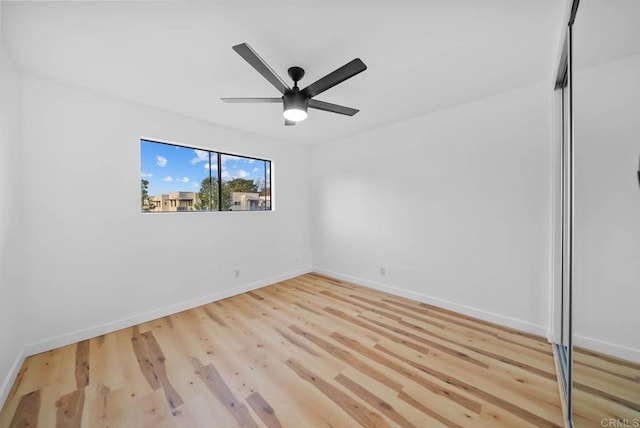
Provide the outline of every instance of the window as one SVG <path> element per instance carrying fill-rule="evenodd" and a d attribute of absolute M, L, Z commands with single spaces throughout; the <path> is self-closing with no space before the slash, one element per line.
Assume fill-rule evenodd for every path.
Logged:
<path fill-rule="evenodd" d="M 146 212 L 222 211 L 271 211 L 271 161 L 205 150 L 183 146 L 146 140 L 140 140 L 141 158 L 141 211 Z"/>

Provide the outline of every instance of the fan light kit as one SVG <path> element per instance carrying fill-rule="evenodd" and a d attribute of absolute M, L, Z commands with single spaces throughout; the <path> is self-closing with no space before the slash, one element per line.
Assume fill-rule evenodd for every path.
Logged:
<path fill-rule="evenodd" d="M 287 120 L 297 122 L 304 120 L 308 117 L 307 111 L 301 107 L 292 106 L 286 107 L 283 113 L 283 117 Z"/>
<path fill-rule="evenodd" d="M 279 98 L 220 98 L 227 103 L 283 103 L 283 114 L 286 126 L 292 126 L 308 117 L 308 108 L 316 109 L 351 116 L 355 115 L 359 110 L 314 99 L 315 96 L 367 69 L 366 65 L 358 58 L 355 59 L 318 80 L 300 91 L 297 84 L 304 77 L 305 71 L 301 68 L 296 66 L 288 68 L 288 75 L 294 82 L 293 88 L 289 87 L 246 42 L 232 47 L 235 51 L 276 88 L 283 96 Z"/>

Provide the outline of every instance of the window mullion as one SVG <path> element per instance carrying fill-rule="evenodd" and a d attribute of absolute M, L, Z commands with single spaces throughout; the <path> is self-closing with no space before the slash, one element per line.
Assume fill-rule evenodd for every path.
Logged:
<path fill-rule="evenodd" d="M 222 211 L 222 177 L 221 179 L 222 173 L 221 157 L 220 153 L 217 153 L 217 171 L 218 201 L 218 211 Z"/>
<path fill-rule="evenodd" d="M 208 152 L 209 156 L 209 169 L 208 167 L 209 174 L 209 190 L 208 188 L 209 194 L 209 211 L 213 211 L 213 189 L 212 185 L 211 164 L 211 158 L 212 152 Z"/>

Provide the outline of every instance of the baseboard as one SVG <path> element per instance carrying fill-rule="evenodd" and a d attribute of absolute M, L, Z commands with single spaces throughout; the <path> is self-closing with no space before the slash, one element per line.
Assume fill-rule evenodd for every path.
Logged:
<path fill-rule="evenodd" d="M 578 335 L 574 335 L 573 345 L 602 353 L 640 364 L 640 350 L 619 345 L 608 342 L 586 337 Z"/>
<path fill-rule="evenodd" d="M 387 285 L 364 279 L 343 274 L 320 268 L 314 267 L 313 271 L 319 274 L 350 282 L 370 288 L 386 292 L 436 306 L 480 319 L 486 321 L 491 322 L 546 338 L 550 335 L 547 327 L 512 318 L 491 312 L 455 303 L 445 300 Z"/>
<path fill-rule="evenodd" d="M 13 385 L 18 375 L 23 363 L 26 356 L 24 350 L 21 350 L 18 354 L 5 378 L 0 386 L 0 410 L 4 405 L 4 404 Z"/>
<path fill-rule="evenodd" d="M 310 267 L 290 272 L 251 283 L 227 289 L 208 295 L 175 304 L 137 315 L 72 332 L 49 339 L 28 345 L 22 350 L 25 357 L 74 343 L 150 321 L 226 298 L 302 275 L 313 271 Z"/>

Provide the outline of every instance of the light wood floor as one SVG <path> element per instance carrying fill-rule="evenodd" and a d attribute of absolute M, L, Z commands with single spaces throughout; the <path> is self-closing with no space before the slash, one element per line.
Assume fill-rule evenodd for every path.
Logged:
<path fill-rule="evenodd" d="M 640 427 L 640 364 L 624 360 L 593 351 L 575 347 L 573 355 L 574 386 L 573 391 L 574 423 L 575 427 L 599 427 L 606 426 L 627 428 Z"/>
<path fill-rule="evenodd" d="M 155 427 L 374 427 L 378 426 L 429 427 L 494 427 L 563 426 L 563 420 L 551 346 L 542 339 L 417 302 L 309 273 L 291 280 L 27 358 L 0 415 L 0 427 Z"/>

